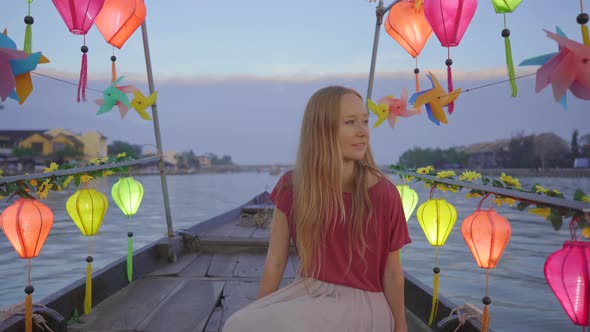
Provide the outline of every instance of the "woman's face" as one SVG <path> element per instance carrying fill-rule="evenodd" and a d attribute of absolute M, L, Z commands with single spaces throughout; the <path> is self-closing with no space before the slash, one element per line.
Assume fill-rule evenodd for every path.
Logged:
<path fill-rule="evenodd" d="M 340 108 L 340 118 L 338 136 L 340 147 L 344 162 L 359 160 L 363 159 L 369 143 L 369 135 L 368 114 L 362 101 L 357 95 L 350 93 L 342 96 Z"/>

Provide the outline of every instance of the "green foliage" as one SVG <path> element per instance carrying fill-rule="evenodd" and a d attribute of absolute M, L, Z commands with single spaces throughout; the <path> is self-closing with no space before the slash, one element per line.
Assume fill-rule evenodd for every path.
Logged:
<path fill-rule="evenodd" d="M 18 158 L 24 158 L 38 156 L 40 153 L 36 150 L 32 148 L 30 148 L 14 147 L 12 151 L 11 155 Z"/>
<path fill-rule="evenodd" d="M 416 169 L 409 169 L 399 165 L 391 165 L 390 170 L 397 174 L 407 182 L 413 181 L 418 182 L 423 182 L 430 186 L 432 191 L 436 189 L 446 192 L 457 192 L 465 188 L 470 189 L 465 198 L 479 198 L 484 199 L 488 196 L 494 196 L 494 203 L 499 206 L 505 204 L 513 207 L 520 211 L 528 210 L 529 213 L 540 216 L 549 222 L 556 231 L 562 227 L 565 218 L 570 218 L 576 228 L 590 228 L 590 218 L 582 211 L 554 205 L 547 205 L 535 200 L 525 199 L 509 194 L 502 195 L 492 192 L 494 188 L 500 188 L 512 191 L 556 198 L 565 199 L 564 194 L 556 190 L 548 189 L 536 184 L 527 190 L 522 187 L 518 179 L 504 173 L 498 178 L 490 176 L 483 176 L 477 172 L 465 170 L 458 177 L 453 170 L 438 171 L 432 166 L 421 167 Z M 573 200 L 590 203 L 590 196 L 579 189 L 573 194 Z M 478 179 L 480 183 L 474 183 L 480 186 L 488 187 L 490 191 L 483 189 L 472 189 L 471 185 Z M 442 179 L 452 180 L 454 184 L 447 184 L 441 181 Z"/>
<path fill-rule="evenodd" d="M 210 153 L 208 153 L 207 156 L 209 159 L 212 165 L 233 165 L 233 163 L 230 155 L 223 155 L 220 159 L 216 154 Z"/>
<path fill-rule="evenodd" d="M 70 158 L 75 159 L 83 156 L 83 153 L 75 148 L 68 144 L 63 150 L 55 152 L 54 156 L 62 160 Z"/>
<path fill-rule="evenodd" d="M 134 160 L 123 153 L 115 156 L 92 160 L 82 167 L 113 164 L 113 166 L 97 170 L 79 172 L 69 175 L 55 175 L 55 172 L 65 170 L 73 169 L 77 167 L 69 162 L 60 165 L 56 163 L 52 163 L 44 171 L 46 174 L 30 180 L 21 180 L 14 182 L 9 182 L 0 184 L 0 199 L 8 196 L 8 201 L 17 196 L 27 198 L 36 198 L 43 199 L 47 197 L 49 191 L 60 191 L 66 188 L 72 181 L 77 188 L 81 183 L 86 182 L 92 179 L 109 176 L 115 173 L 127 173 L 129 170 L 129 166 L 117 166 L 113 163 Z M 2 173 L 0 169 L 0 178 Z"/>
<path fill-rule="evenodd" d="M 142 146 L 140 145 L 128 143 L 123 141 L 115 140 L 112 144 L 108 145 L 107 150 L 109 155 L 117 155 L 121 153 L 126 153 L 127 156 L 134 159 L 139 159 L 142 155 Z"/>
<path fill-rule="evenodd" d="M 428 148 L 423 149 L 415 147 L 401 154 L 399 161 L 399 164 L 407 167 L 417 167 L 420 165 L 433 165 L 436 167 L 449 167 L 449 165 L 456 165 L 459 167 L 466 165 L 468 161 L 469 155 L 454 148 L 450 148 L 443 150 L 439 148 L 435 149 Z"/>

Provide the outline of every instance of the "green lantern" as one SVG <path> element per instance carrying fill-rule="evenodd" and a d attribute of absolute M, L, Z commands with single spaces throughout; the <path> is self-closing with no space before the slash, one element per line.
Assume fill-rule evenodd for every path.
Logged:
<path fill-rule="evenodd" d="M 144 191 L 143 186 L 139 181 L 137 181 L 132 177 L 125 177 L 119 179 L 117 183 L 114 184 L 111 191 L 111 195 L 116 204 L 123 213 L 124 215 L 129 216 L 129 223 L 131 228 L 132 216 L 136 214 L 141 203 Z M 127 272 L 127 278 L 130 283 L 133 279 L 132 275 L 133 267 L 133 232 L 129 230 L 128 235 Z"/>
<path fill-rule="evenodd" d="M 410 221 L 409 220 L 413 212 L 416 207 L 419 200 L 416 191 L 407 185 L 396 185 L 400 195 L 405 215 L 406 221 Z"/>
<path fill-rule="evenodd" d="M 141 203 L 144 191 L 143 185 L 132 177 L 126 177 L 118 179 L 118 182 L 113 185 L 111 193 L 112 197 L 116 204 L 125 215 L 130 217 L 136 214 Z"/>

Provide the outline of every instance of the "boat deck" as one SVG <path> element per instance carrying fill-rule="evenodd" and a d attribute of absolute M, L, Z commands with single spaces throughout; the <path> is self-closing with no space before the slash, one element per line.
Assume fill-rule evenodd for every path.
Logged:
<path fill-rule="evenodd" d="M 196 232 L 198 250 L 181 256 L 173 263 L 168 263 L 125 287 L 96 306 L 89 315 L 80 317 L 80 322 L 68 326 L 68 331 L 82 332 L 131 331 L 163 331 L 168 332 L 183 331 L 221 331 L 225 320 L 239 309 L 256 300 L 261 275 L 264 264 L 269 235 L 267 230 L 256 226 L 260 213 L 209 229 Z M 281 286 L 285 286 L 296 277 L 297 260 L 295 254 L 291 253 Z M 408 331 L 432 331 L 432 329 L 407 310 Z M 270 217 L 269 213 L 264 217 Z"/>

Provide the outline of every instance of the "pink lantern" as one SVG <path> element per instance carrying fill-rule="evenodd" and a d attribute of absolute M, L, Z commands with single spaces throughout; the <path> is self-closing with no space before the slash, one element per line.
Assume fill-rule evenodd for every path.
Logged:
<path fill-rule="evenodd" d="M 78 35 L 83 35 L 85 36 L 94 23 L 96 17 L 100 11 L 103 5 L 105 0 L 51 0 L 71 33 Z M 78 90 L 77 101 L 80 102 L 80 95 L 82 95 L 82 99 L 86 102 L 85 89 L 86 91 L 87 73 L 87 56 L 88 48 L 86 45 L 84 36 L 84 44 L 81 48 L 82 54 L 82 60 Z"/>
<path fill-rule="evenodd" d="M 546 280 L 559 301 L 573 323 L 580 326 L 588 326 L 588 311 L 590 291 L 590 243 L 579 241 L 565 241 L 563 248 L 558 250 L 549 256 L 544 265 L 544 272 Z"/>
<path fill-rule="evenodd" d="M 443 46 L 448 48 L 448 58 L 445 62 L 447 69 L 447 74 L 448 92 L 453 91 L 453 87 L 451 66 L 453 62 L 450 56 L 450 47 L 458 46 L 465 32 L 473 17 L 477 7 L 477 0 L 424 0 L 424 10 L 426 18 L 430 24 L 437 37 Z M 448 113 L 451 114 L 454 109 L 454 103 L 448 104 Z"/>

